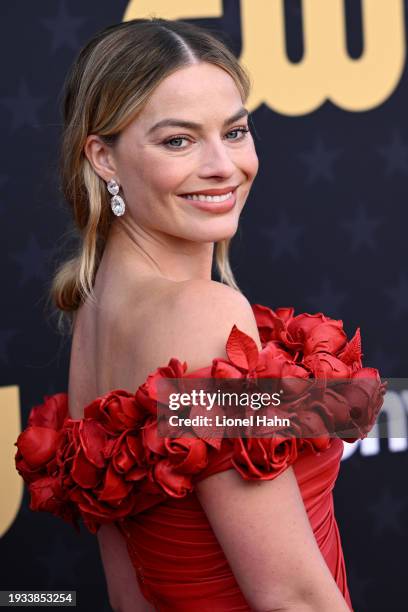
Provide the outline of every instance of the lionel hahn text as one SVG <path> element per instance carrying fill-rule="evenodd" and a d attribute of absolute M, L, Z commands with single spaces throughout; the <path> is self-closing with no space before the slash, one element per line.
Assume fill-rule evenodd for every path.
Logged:
<path fill-rule="evenodd" d="M 238 417 L 229 418 L 223 415 L 217 415 L 214 417 L 198 415 L 192 418 L 180 417 L 176 415 L 169 416 L 169 426 L 182 426 L 189 427 L 193 426 L 197 427 L 209 427 L 214 426 L 218 427 L 233 426 L 255 426 L 282 427 L 286 427 L 290 426 L 290 418 L 280 418 L 275 415 L 274 417 L 270 418 L 260 415 L 250 415 L 244 418 Z"/>

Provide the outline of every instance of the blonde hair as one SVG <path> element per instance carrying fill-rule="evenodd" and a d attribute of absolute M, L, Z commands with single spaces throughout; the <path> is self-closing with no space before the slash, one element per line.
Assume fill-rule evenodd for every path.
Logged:
<path fill-rule="evenodd" d="M 208 62 L 222 68 L 234 79 L 243 101 L 247 100 L 250 89 L 250 77 L 231 51 L 211 33 L 198 26 L 181 21 L 154 18 L 136 19 L 108 27 L 95 35 L 78 54 L 65 81 L 62 93 L 63 128 L 59 162 L 62 193 L 72 210 L 74 226 L 79 242 L 71 257 L 59 265 L 52 280 L 49 297 L 59 312 L 58 327 L 61 332 L 67 319 L 71 333 L 74 313 L 87 298 L 94 300 L 93 285 L 113 217 L 105 182 L 94 171 L 83 150 L 88 134 L 97 134 L 109 147 L 114 145 L 120 133 L 143 107 L 156 87 L 174 71 L 198 61 Z M 221 282 L 239 290 L 230 266 L 228 254 L 231 239 L 225 239 L 215 244 L 215 263 Z"/>

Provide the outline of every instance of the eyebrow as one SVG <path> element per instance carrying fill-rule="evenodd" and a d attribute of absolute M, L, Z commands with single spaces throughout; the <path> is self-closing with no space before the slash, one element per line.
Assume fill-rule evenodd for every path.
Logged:
<path fill-rule="evenodd" d="M 181 127 L 189 129 L 194 129 L 198 130 L 203 127 L 201 124 L 194 122 L 173 118 L 168 118 L 162 120 L 155 124 L 148 130 L 147 135 L 149 135 L 154 131 L 160 128 L 170 126 L 174 126 Z M 249 111 L 243 107 L 233 115 L 224 121 L 223 126 L 225 128 L 232 123 L 240 119 L 249 115 Z"/>

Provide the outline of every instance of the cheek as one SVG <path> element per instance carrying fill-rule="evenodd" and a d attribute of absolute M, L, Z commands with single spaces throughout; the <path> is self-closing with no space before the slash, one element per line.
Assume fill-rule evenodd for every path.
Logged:
<path fill-rule="evenodd" d="M 245 165 L 244 170 L 250 179 L 254 179 L 258 171 L 259 167 L 259 161 L 254 145 L 252 143 L 248 152 L 247 153 L 246 158 L 242 161 Z"/>
<path fill-rule="evenodd" d="M 188 164 L 181 159 L 162 159 L 151 166 L 146 173 L 146 179 L 156 194 L 160 194 L 173 193 L 179 191 L 180 187 L 189 171 Z"/>
<path fill-rule="evenodd" d="M 236 165 L 246 177 L 246 181 L 252 182 L 257 174 L 259 167 L 259 162 L 258 158 L 253 141 L 247 143 L 245 147 L 236 152 L 235 163 Z"/>
<path fill-rule="evenodd" d="M 130 148 L 125 157 L 121 161 L 121 168 L 124 182 L 139 190 L 154 192 L 157 198 L 158 193 L 163 193 L 174 190 L 177 183 L 181 181 L 186 171 L 186 164 L 181 159 L 173 158 L 164 155 L 160 149 L 149 145 L 148 147 Z"/>

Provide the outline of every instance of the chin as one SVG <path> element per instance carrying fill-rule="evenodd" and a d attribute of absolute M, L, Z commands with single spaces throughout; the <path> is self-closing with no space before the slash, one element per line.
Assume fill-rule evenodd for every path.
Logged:
<path fill-rule="evenodd" d="M 198 227 L 194 228 L 191 234 L 191 239 L 201 242 L 217 242 L 222 240 L 231 238 L 236 234 L 238 227 L 238 219 L 235 215 L 229 219 L 226 218 L 222 219 L 214 219 L 205 224 L 203 223 Z"/>

